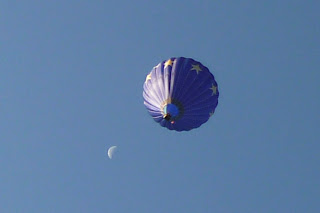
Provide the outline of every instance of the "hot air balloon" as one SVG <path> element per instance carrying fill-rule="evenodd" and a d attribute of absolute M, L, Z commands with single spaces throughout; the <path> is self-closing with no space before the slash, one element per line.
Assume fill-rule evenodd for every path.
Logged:
<path fill-rule="evenodd" d="M 150 73 L 148 74 L 144 83 L 144 90 L 143 92 L 144 104 L 150 114 L 156 122 L 170 130 L 183 131 L 188 131 L 198 127 L 205 123 L 213 115 L 218 102 L 219 93 L 217 83 L 214 77 L 207 67 L 206 67 L 199 62 L 189 58 L 180 57 L 176 58 L 171 58 L 160 63 L 152 69 Z"/>

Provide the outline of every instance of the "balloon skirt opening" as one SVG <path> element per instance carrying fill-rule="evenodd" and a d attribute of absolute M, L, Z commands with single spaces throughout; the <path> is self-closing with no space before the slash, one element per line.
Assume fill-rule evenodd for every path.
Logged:
<path fill-rule="evenodd" d="M 167 119 L 168 117 L 170 121 L 171 118 L 177 117 L 179 114 L 179 110 L 177 106 L 173 104 L 167 104 L 163 109 L 164 114 Z"/>

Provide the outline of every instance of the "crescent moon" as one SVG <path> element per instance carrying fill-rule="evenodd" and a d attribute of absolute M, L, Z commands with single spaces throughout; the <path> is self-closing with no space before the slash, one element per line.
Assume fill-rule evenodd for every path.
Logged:
<path fill-rule="evenodd" d="M 111 160 L 113 156 L 113 155 L 117 148 L 117 146 L 113 146 L 109 148 L 108 151 L 108 156 Z"/>

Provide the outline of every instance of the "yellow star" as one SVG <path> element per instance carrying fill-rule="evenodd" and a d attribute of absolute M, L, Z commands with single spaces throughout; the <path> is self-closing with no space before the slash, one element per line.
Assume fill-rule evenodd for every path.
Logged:
<path fill-rule="evenodd" d="M 210 118 L 214 113 L 214 109 L 213 111 L 209 113 Z"/>
<path fill-rule="evenodd" d="M 215 87 L 214 84 L 211 85 L 213 86 L 209 89 L 212 90 L 212 96 L 215 95 L 216 95 L 217 89 L 216 85 Z"/>
<path fill-rule="evenodd" d="M 149 80 L 151 80 L 151 73 L 147 75 L 146 78 L 145 83 Z"/>
<path fill-rule="evenodd" d="M 172 66 L 173 65 L 173 61 L 170 59 L 166 61 L 165 64 L 165 68 L 168 66 Z"/>
<path fill-rule="evenodd" d="M 196 70 L 197 74 L 199 74 L 200 70 L 201 72 L 202 70 L 199 65 L 199 64 L 195 65 L 192 65 L 191 71 L 192 70 Z"/>

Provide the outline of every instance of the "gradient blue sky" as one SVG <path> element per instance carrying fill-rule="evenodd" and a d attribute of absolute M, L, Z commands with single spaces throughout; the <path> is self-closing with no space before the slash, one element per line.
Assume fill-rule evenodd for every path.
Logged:
<path fill-rule="evenodd" d="M 320 99 L 319 73 L 320 43 L 320 1 L 275 0 L 267 1 L 199 1 L 194 0 L 182 1 L 94 1 L 38 1 L 0 1 L 0 9 L 0 182 L 0 213 L 25 212 L 95 212 L 130 213 L 199 212 L 203 213 L 258 212 L 320 212 L 320 164 L 319 153 Z M 219 85 L 220 96 L 215 115 L 203 127 L 187 132 L 173 132 L 161 127 L 150 118 L 143 104 L 142 87 L 146 76 L 153 66 L 168 58 L 178 56 L 191 57 L 200 61 L 212 71 Z M 107 158 L 106 149 L 113 145 L 118 145 L 118 151 L 112 160 Z"/>

